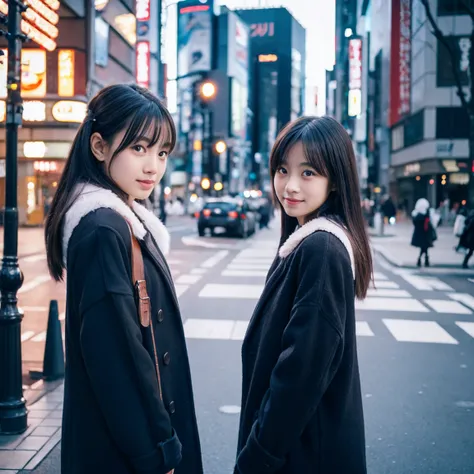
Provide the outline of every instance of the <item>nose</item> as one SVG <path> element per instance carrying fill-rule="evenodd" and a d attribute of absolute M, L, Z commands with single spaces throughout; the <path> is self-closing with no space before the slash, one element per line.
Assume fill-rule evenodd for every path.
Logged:
<path fill-rule="evenodd" d="M 155 176 L 158 172 L 158 159 L 150 153 L 144 163 L 144 166 L 143 171 L 146 175 L 151 176 Z"/>
<path fill-rule="evenodd" d="M 295 194 L 299 192 L 299 181 L 297 177 L 298 176 L 292 176 L 290 175 L 287 182 L 285 189 L 286 193 L 289 194 Z"/>

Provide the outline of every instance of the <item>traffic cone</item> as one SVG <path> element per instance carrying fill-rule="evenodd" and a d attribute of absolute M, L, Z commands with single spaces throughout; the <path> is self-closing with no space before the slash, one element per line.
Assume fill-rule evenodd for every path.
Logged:
<path fill-rule="evenodd" d="M 55 380 L 64 377 L 65 368 L 64 359 L 64 355 L 62 339 L 61 326 L 59 319 L 58 304 L 57 300 L 51 300 L 50 303 L 46 339 L 42 372 L 32 370 L 29 375 L 33 378 L 41 378 L 47 381 Z"/>

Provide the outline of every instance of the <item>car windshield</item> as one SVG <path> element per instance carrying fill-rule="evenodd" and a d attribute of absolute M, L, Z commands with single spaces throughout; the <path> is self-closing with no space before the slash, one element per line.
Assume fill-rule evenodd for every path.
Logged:
<path fill-rule="evenodd" d="M 224 202 L 215 202 L 211 203 L 208 203 L 205 205 L 205 209 L 209 209 L 212 210 L 216 209 L 220 209 L 226 212 L 230 211 L 235 209 L 236 205 L 234 203 Z"/>

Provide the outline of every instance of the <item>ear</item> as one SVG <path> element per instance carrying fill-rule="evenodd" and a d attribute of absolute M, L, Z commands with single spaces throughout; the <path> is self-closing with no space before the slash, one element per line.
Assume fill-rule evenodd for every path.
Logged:
<path fill-rule="evenodd" d="M 107 145 L 100 134 L 96 132 L 92 134 L 90 140 L 90 144 L 91 150 L 96 159 L 101 162 L 104 162 L 106 158 L 106 149 Z"/>

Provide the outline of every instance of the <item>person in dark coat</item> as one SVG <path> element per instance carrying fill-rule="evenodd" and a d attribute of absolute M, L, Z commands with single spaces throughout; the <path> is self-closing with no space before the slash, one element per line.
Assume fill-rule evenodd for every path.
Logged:
<path fill-rule="evenodd" d="M 436 239 L 436 232 L 431 222 L 429 210 L 430 208 L 429 202 L 425 198 L 421 198 L 416 202 L 414 211 L 412 212 L 412 216 L 414 227 L 411 243 L 411 245 L 420 249 L 420 253 L 417 262 L 417 266 L 421 267 L 423 254 L 425 257 L 425 266 L 429 267 L 430 264 L 429 260 L 428 249 L 433 247 L 433 243 Z"/>
<path fill-rule="evenodd" d="M 62 474 L 108 473 L 119 474 L 203 474 L 201 451 L 194 405 L 191 376 L 181 316 L 171 274 L 165 257 L 170 245 L 170 237 L 165 227 L 153 213 L 137 202 L 146 200 L 166 169 L 167 156 L 175 145 L 176 133 L 170 114 L 157 98 L 145 89 L 134 85 L 114 85 L 101 90 L 89 105 L 87 117 L 79 129 L 58 187 L 45 228 L 48 265 L 53 279 L 61 280 L 67 267 L 66 334 L 66 365 L 62 430 L 61 469 Z M 149 300 L 143 300 L 149 309 L 149 320 L 139 319 L 137 291 L 132 282 L 132 234 L 138 243 L 143 258 L 145 282 Z"/>
<path fill-rule="evenodd" d="M 278 253 L 268 274 L 264 290 L 251 319 L 242 347 L 243 378 L 240 426 L 235 474 L 366 474 L 365 433 L 356 339 L 355 297 L 364 298 L 373 272 L 371 254 L 361 208 L 356 164 L 351 140 L 342 126 L 332 118 L 303 117 L 287 125 L 278 136 L 271 153 L 270 164 L 274 188 L 281 209 L 282 221 L 282 235 Z"/>
<path fill-rule="evenodd" d="M 463 261 L 462 268 L 468 269 L 468 263 L 474 252 L 474 211 L 470 211 L 467 217 L 465 222 L 464 229 L 460 238 L 459 246 L 464 248 L 468 250 Z"/>

